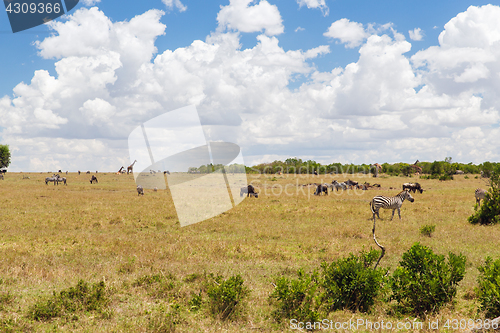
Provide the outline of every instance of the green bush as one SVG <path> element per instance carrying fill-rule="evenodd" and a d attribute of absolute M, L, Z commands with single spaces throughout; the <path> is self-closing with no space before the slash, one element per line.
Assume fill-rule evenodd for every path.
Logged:
<path fill-rule="evenodd" d="M 109 299 L 107 295 L 105 284 L 103 281 L 90 285 L 83 280 L 79 280 L 76 287 L 71 287 L 58 293 L 53 292 L 53 296 L 45 300 L 41 300 L 30 307 L 28 316 L 32 319 L 40 321 L 44 321 L 56 317 L 61 317 L 79 311 L 92 311 L 103 312 L 109 303 Z"/>
<path fill-rule="evenodd" d="M 323 270 L 322 286 L 324 290 L 322 298 L 327 312 L 342 309 L 365 312 L 369 310 L 374 303 L 376 296 L 381 292 L 384 280 L 384 275 L 386 271 L 380 268 L 375 270 L 370 266 L 376 261 L 379 256 L 378 250 L 371 250 L 368 252 L 363 251 L 358 257 L 352 254 L 347 258 L 340 259 L 328 265 L 325 261 L 321 266 Z"/>
<path fill-rule="evenodd" d="M 285 277 L 280 277 L 276 283 L 276 287 L 270 297 L 271 301 L 277 305 L 277 309 L 272 314 L 276 321 L 280 322 L 284 319 L 296 319 L 300 321 L 315 322 L 319 320 L 319 308 L 321 304 L 319 300 L 318 289 L 318 277 L 316 273 L 310 275 L 305 273 L 301 268 L 298 272 L 298 279 L 289 279 Z"/>
<path fill-rule="evenodd" d="M 478 286 L 476 290 L 480 304 L 481 304 L 480 309 L 485 312 L 486 317 L 493 318 L 500 316 L 500 259 L 493 261 L 491 257 L 487 257 L 484 266 L 479 267 L 480 276 L 478 278 Z"/>
<path fill-rule="evenodd" d="M 435 231 L 436 225 L 425 225 L 420 228 L 420 233 L 421 235 L 431 237 L 433 232 Z"/>
<path fill-rule="evenodd" d="M 211 314 L 218 317 L 222 320 L 226 320 L 235 317 L 241 310 L 243 306 L 242 303 L 249 293 L 249 289 L 243 285 L 244 281 L 240 275 L 236 275 L 224 280 L 222 276 L 213 277 L 213 283 L 208 287 L 207 292 L 209 299 L 209 303 Z"/>
<path fill-rule="evenodd" d="M 490 182 L 490 187 L 486 195 L 485 200 L 483 200 L 479 210 L 478 210 L 472 215 L 467 220 L 472 224 L 476 224 L 487 225 L 496 224 L 500 222 L 500 164 L 496 165 L 491 173 Z"/>
<path fill-rule="evenodd" d="M 442 306 L 452 301 L 455 296 L 458 283 L 463 279 L 465 272 L 466 257 L 460 254 L 458 256 L 450 252 L 448 256 L 448 262 L 446 262 L 443 255 L 434 254 L 432 250 L 417 243 L 402 255 L 402 260 L 390 279 L 390 285 L 392 292 L 390 299 L 398 301 L 397 310 L 403 313 L 409 313 L 419 316 L 423 316 L 429 313 L 434 313 L 439 311 Z"/>

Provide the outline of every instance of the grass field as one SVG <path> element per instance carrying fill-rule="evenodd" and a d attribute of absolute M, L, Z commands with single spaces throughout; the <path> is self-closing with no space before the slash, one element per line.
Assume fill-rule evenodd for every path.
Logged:
<path fill-rule="evenodd" d="M 248 175 L 248 179 L 260 191 L 259 198 L 248 198 L 231 210 L 208 220 L 186 227 L 180 227 L 169 190 L 145 190 L 145 196 L 137 196 L 133 175 L 98 174 L 99 184 L 89 184 L 90 175 L 68 174 L 68 186 L 45 184 L 46 173 L 7 173 L 4 180 L 0 180 L 0 331 L 145 332 L 150 331 L 207 332 L 248 332 L 289 331 L 289 323 L 277 324 L 270 316 L 272 309 L 268 299 L 273 289 L 272 282 L 280 275 L 295 277 L 297 269 L 316 270 L 324 260 L 328 262 L 371 247 L 378 249 L 372 238 L 372 215 L 368 204 L 372 197 L 379 194 L 394 195 L 400 191 L 403 182 L 418 181 L 426 191 L 414 194 L 415 203 L 405 202 L 401 210 L 402 220 L 390 220 L 391 210 L 380 210 L 382 220 L 377 222 L 377 239 L 387 250 L 380 266 L 395 269 L 402 256 L 416 241 L 431 248 L 437 254 L 462 253 L 467 257 L 467 273 L 459 287 L 456 302 L 424 322 L 424 328 L 431 322 L 440 319 L 440 326 L 448 319 L 479 319 L 474 291 L 478 274 L 477 268 L 487 256 L 500 257 L 500 230 L 498 226 L 473 226 L 466 221 L 474 210 L 474 190 L 478 187 L 487 188 L 485 181 L 474 176 L 455 176 L 455 180 L 444 182 L 403 177 L 385 177 L 373 178 L 353 176 L 353 180 L 381 184 L 381 189 L 335 192 L 327 196 L 313 196 L 314 188 L 299 186 L 303 184 L 347 180 L 348 176 L 288 176 Z M 81 311 L 43 321 L 34 320 L 28 315 L 34 304 L 77 284 L 80 278 L 89 283 L 105 282 L 109 299 L 105 312 Z M 207 307 L 206 285 L 211 273 L 228 277 L 240 273 L 250 291 L 243 314 L 233 321 L 221 321 L 210 316 Z M 370 314 L 341 311 L 331 313 L 327 319 L 337 322 L 360 319 L 374 321 L 411 322 L 414 318 L 395 318 L 390 315 L 389 304 L 379 301 Z M 420 235 L 420 228 L 428 224 L 437 226 L 431 237 Z M 161 281 L 152 282 L 143 277 L 161 277 Z M 201 296 L 199 311 L 195 306 L 196 295 Z"/>

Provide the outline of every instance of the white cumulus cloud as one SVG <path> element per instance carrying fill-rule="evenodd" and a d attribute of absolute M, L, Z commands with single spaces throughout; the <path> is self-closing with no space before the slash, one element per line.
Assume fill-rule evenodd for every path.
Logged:
<path fill-rule="evenodd" d="M 322 12 L 325 17 L 329 14 L 329 9 L 325 2 L 325 0 L 297 0 L 298 5 L 301 7 L 305 5 L 309 8 L 313 8 L 314 9 L 319 8 Z"/>
<path fill-rule="evenodd" d="M 422 40 L 424 35 L 423 34 L 422 30 L 420 28 L 416 28 L 414 29 L 409 31 L 409 35 L 410 39 L 416 41 L 420 41 Z"/>
<path fill-rule="evenodd" d="M 179 0 L 162 0 L 162 2 L 166 5 L 167 9 L 172 10 L 175 8 L 176 8 L 181 12 L 183 12 L 187 10 L 187 7 Z"/>
<path fill-rule="evenodd" d="M 353 22 L 345 18 L 343 18 L 332 23 L 328 29 L 323 35 L 335 39 L 339 39 L 341 43 L 346 44 L 346 47 L 353 48 L 359 46 L 370 34 L 366 31 L 361 23 Z"/>
<path fill-rule="evenodd" d="M 284 32 L 284 27 L 282 23 L 282 19 L 277 7 L 264 0 L 261 0 L 256 4 L 252 6 L 253 0 L 230 0 L 230 4 L 226 6 L 221 6 L 221 9 L 217 16 L 217 20 L 219 24 L 219 29 L 226 29 L 244 32 L 257 32 L 264 31 L 267 36 L 278 35 Z"/>

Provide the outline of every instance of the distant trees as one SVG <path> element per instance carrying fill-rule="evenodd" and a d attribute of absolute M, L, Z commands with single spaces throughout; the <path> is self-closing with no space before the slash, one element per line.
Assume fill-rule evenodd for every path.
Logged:
<path fill-rule="evenodd" d="M 369 164 L 344 164 L 337 162 L 329 164 L 322 164 L 313 160 L 305 160 L 295 157 L 291 157 L 282 161 L 278 160 L 268 163 L 263 163 L 249 167 L 238 164 L 226 166 L 219 164 L 216 165 L 210 164 L 190 168 L 189 172 L 194 173 L 210 173 L 225 168 L 227 172 L 234 173 L 242 173 L 246 171 L 247 174 L 275 174 L 279 173 L 288 174 L 313 174 L 316 172 L 319 174 L 373 174 L 375 167 Z M 451 180 L 456 171 L 460 170 L 467 174 L 479 174 L 482 170 L 485 177 L 489 177 L 494 167 L 500 163 L 488 162 L 477 165 L 470 163 L 466 164 L 453 162 L 451 157 L 446 157 L 444 161 L 424 162 L 419 162 L 418 166 L 422 168 L 422 178 L 446 180 Z M 411 176 L 415 171 L 414 165 L 407 163 L 399 162 L 394 164 L 382 163 L 382 169 L 378 172 L 394 176 Z"/>
<path fill-rule="evenodd" d="M 210 173 L 223 169 L 230 173 L 244 173 L 250 171 L 242 164 L 235 164 L 237 163 L 225 166 L 222 164 L 212 164 L 202 165 L 199 167 L 189 167 L 188 172 L 189 173 L 202 173 L 200 174 Z"/>
<path fill-rule="evenodd" d="M 0 145 L 0 167 L 3 168 L 7 168 L 10 164 L 11 161 L 10 160 L 11 156 L 9 146 L 7 145 Z"/>

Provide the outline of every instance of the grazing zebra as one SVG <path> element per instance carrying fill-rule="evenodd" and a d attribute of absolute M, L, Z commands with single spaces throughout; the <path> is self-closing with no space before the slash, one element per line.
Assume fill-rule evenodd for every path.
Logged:
<path fill-rule="evenodd" d="M 486 198 L 485 196 L 487 192 L 488 191 L 483 189 L 477 188 L 475 191 L 476 204 L 479 204 L 480 207 L 480 204 L 481 200 Z"/>
<path fill-rule="evenodd" d="M 373 214 L 373 218 L 375 223 L 375 216 L 376 214 L 380 220 L 379 211 L 380 208 L 388 209 L 392 209 L 392 213 L 391 220 L 393 219 L 396 208 L 398 211 L 399 219 L 401 219 L 400 209 L 404 200 L 407 199 L 411 202 L 414 202 L 414 198 L 413 198 L 408 190 L 404 190 L 393 197 L 388 197 L 380 195 L 374 197 L 370 203 L 370 207 Z"/>
<path fill-rule="evenodd" d="M 66 186 L 67 185 L 66 178 L 67 177 L 61 177 L 58 175 L 56 175 L 55 183 L 56 181 L 58 186 L 59 182 L 63 182 Z"/>
<path fill-rule="evenodd" d="M 347 185 L 344 182 L 340 183 L 338 181 L 334 180 L 332 182 L 333 188 L 334 186 L 337 191 L 340 189 L 342 190 L 346 190 L 347 189 Z"/>
<path fill-rule="evenodd" d="M 56 184 L 57 178 L 54 174 L 52 177 L 47 177 L 45 180 L 46 185 L 48 185 L 48 182 L 54 182 L 54 186 Z"/>
<path fill-rule="evenodd" d="M 138 195 L 144 195 L 144 190 L 142 186 L 140 185 L 138 185 L 137 188 Z"/>

